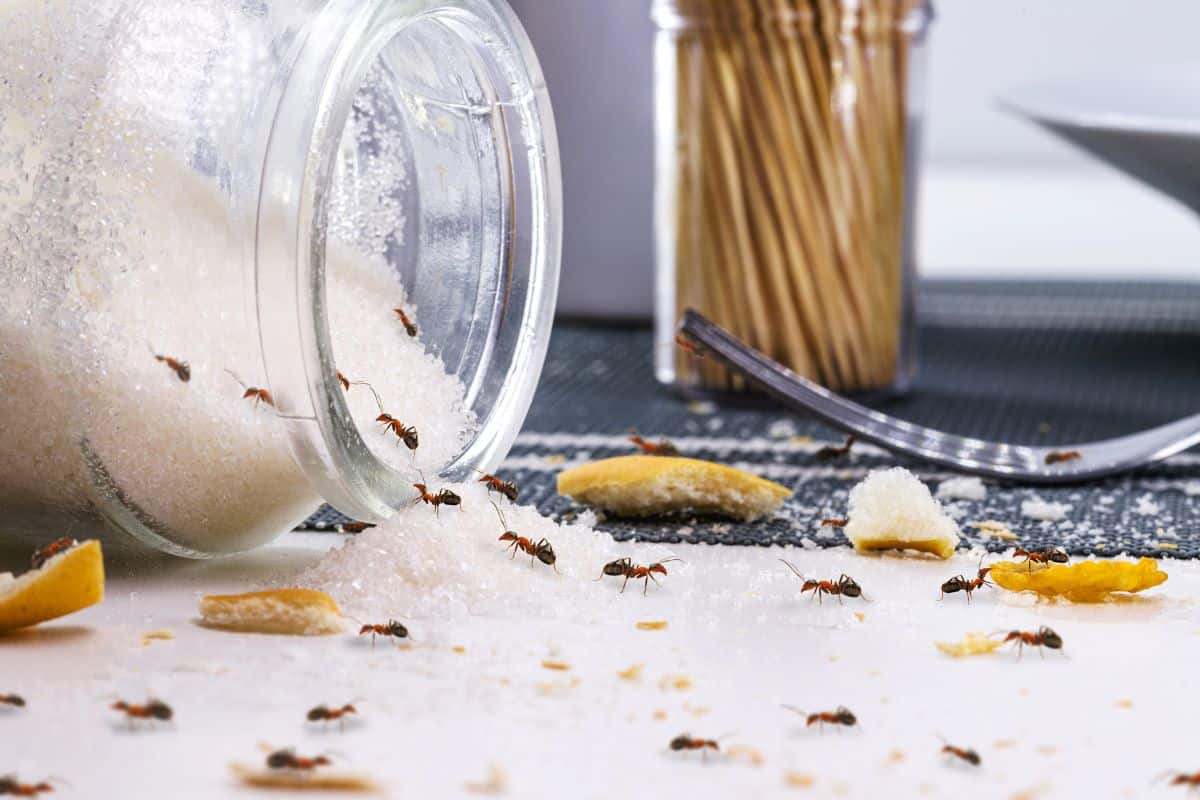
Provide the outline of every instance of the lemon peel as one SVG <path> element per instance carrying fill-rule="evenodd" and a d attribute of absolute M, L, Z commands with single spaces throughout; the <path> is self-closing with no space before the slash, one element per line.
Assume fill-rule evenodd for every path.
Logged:
<path fill-rule="evenodd" d="M 40 567 L 17 576 L 7 573 L 0 573 L 0 631 L 14 630 L 58 618 L 97 604 L 103 600 L 105 579 L 102 549 L 98 541 L 91 540 L 80 543 L 51 557 Z"/>
<path fill-rule="evenodd" d="M 1010 591 L 1032 591 L 1044 597 L 1063 597 L 1072 602 L 1081 603 L 1105 602 L 1118 593 L 1136 593 L 1159 585 L 1167 580 L 1168 575 L 1161 570 L 1158 562 L 1151 558 L 1142 558 L 1135 562 L 1107 560 L 1089 560 L 1066 565 L 1031 564 L 1022 562 L 1001 562 L 991 565 L 990 577 L 998 585 Z"/>

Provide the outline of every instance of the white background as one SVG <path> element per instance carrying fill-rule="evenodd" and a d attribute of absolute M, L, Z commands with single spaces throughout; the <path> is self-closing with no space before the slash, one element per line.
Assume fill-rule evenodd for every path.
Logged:
<path fill-rule="evenodd" d="M 1192 278 L 1200 261 L 1200 228 L 1182 208 L 993 107 L 996 93 L 1019 83 L 1102 67 L 1196 60 L 1196 31 L 1200 30 L 1200 4 L 1190 0 L 1062 0 L 1016 3 L 993 0 L 941 0 L 932 39 L 926 171 L 921 192 L 919 246 L 920 266 L 928 275 L 963 275 Z M 644 316 L 650 313 L 652 285 L 652 27 L 647 0 L 511 0 L 528 28 L 543 63 L 558 118 L 567 196 L 567 236 L 561 309 L 568 312 Z"/>

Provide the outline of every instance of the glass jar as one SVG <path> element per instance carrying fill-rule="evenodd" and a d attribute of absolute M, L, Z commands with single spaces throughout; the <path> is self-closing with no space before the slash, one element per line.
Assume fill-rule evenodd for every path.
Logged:
<path fill-rule="evenodd" d="M 421 475 L 457 481 L 500 462 L 519 431 L 541 371 L 554 310 L 560 255 L 561 187 L 553 118 L 539 67 L 518 21 L 502 0 L 12 0 L 0 5 L 0 366 L 0 530 L 40 536 L 86 533 L 100 523 L 175 554 L 198 557 L 246 550 L 289 530 L 325 500 L 352 517 L 376 522 L 410 503 Z"/>
<path fill-rule="evenodd" d="M 741 390 L 745 384 L 718 364 L 673 344 L 677 322 L 685 309 L 693 307 L 749 344 L 802 375 L 839 391 L 904 390 L 913 375 L 913 204 L 921 114 L 924 44 L 932 12 L 926 0 L 657 0 L 653 12 L 659 28 L 656 49 L 657 172 L 656 181 L 656 370 L 661 382 L 713 390 Z"/>

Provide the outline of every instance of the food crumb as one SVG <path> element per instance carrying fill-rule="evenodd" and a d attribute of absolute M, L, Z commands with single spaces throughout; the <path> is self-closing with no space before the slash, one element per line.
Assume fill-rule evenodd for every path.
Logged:
<path fill-rule="evenodd" d="M 692 681 L 687 675 L 664 675 L 659 682 L 659 687 L 664 690 L 668 690 L 672 689 L 680 691 L 685 691 L 689 690 L 694 686 Z"/>
<path fill-rule="evenodd" d="M 640 621 L 635 624 L 638 630 L 665 630 L 668 626 L 668 621 Z"/>
<path fill-rule="evenodd" d="M 653 719 L 661 721 L 667 719 L 667 711 L 660 709 L 653 712 L 652 717 Z"/>
<path fill-rule="evenodd" d="M 617 672 L 617 676 L 622 680 L 632 682 L 636 682 L 640 680 L 642 674 L 643 664 L 635 664 L 626 669 Z"/>
<path fill-rule="evenodd" d="M 539 695 L 544 696 L 552 696 L 564 693 L 579 686 L 582 682 L 577 676 L 569 681 L 557 681 L 539 682 L 534 686 Z"/>
<path fill-rule="evenodd" d="M 730 760 L 739 761 L 744 761 L 754 767 L 760 767 L 765 763 L 765 759 L 761 752 L 754 748 L 747 745 L 734 745 L 727 750 L 726 753 Z"/>
<path fill-rule="evenodd" d="M 461 645 L 454 645 L 451 650 L 456 653 L 461 654 L 466 652 L 465 647 Z"/>
<path fill-rule="evenodd" d="M 358 774 L 338 772 L 315 772 L 311 774 L 303 774 L 288 770 L 270 769 L 259 769 L 240 764 L 233 764 L 232 770 L 241 783 L 249 787 L 264 789 L 288 789 L 296 791 L 367 793 L 378 793 L 379 787 L 367 777 Z"/>
<path fill-rule="evenodd" d="M 708 706 L 693 706 L 686 702 L 683 706 L 683 710 L 697 717 L 701 717 L 707 715 L 712 709 Z"/>
<path fill-rule="evenodd" d="M 984 537 L 1010 541 L 1016 541 L 1019 537 L 1011 531 L 1007 524 L 996 520 L 985 520 L 971 523 Z"/>
<path fill-rule="evenodd" d="M 508 783 L 507 773 L 499 766 L 495 764 L 489 765 L 487 778 L 481 782 L 465 782 L 464 787 L 469 793 L 485 795 L 497 795 L 502 794 L 506 791 Z"/>
<path fill-rule="evenodd" d="M 1128 709 L 1134 707 L 1134 704 L 1132 700 L 1126 698 L 1126 699 L 1117 700 L 1116 705 L 1119 708 Z"/>
<path fill-rule="evenodd" d="M 861 622 L 865 620 L 865 614 L 861 612 L 854 612 L 854 616 Z"/>
<path fill-rule="evenodd" d="M 993 745 L 994 749 L 1008 749 L 1013 747 L 1017 744 L 1016 740 L 1010 739 L 1002 739 L 994 741 Z"/>
<path fill-rule="evenodd" d="M 794 788 L 811 788 L 816 782 L 816 778 L 810 774 L 791 771 L 784 772 L 784 782 L 786 786 Z"/>
<path fill-rule="evenodd" d="M 148 646 L 154 641 L 174 640 L 176 638 L 173 632 L 167 629 L 159 629 L 151 631 L 144 632 L 141 637 L 141 642 L 142 646 Z"/>
<path fill-rule="evenodd" d="M 904 761 L 906 757 L 904 751 L 898 749 L 894 749 L 889 752 L 888 760 L 893 763 L 899 763 Z"/>
<path fill-rule="evenodd" d="M 569 671 L 571 668 L 570 664 L 563 662 L 548 660 L 542 660 L 541 665 L 545 669 L 557 671 Z"/>
<path fill-rule="evenodd" d="M 1178 545 L 1173 543 L 1167 542 L 1160 542 L 1154 542 L 1153 546 L 1158 549 L 1171 550 L 1178 550 Z"/>
<path fill-rule="evenodd" d="M 550 466 L 558 466 L 566 463 L 567 457 L 563 454 L 549 454 L 543 457 L 544 463 Z"/>
<path fill-rule="evenodd" d="M 1053 745 L 1040 745 L 1035 748 L 1037 753 L 1048 756 L 1056 754 L 1058 752 L 1058 748 Z"/>

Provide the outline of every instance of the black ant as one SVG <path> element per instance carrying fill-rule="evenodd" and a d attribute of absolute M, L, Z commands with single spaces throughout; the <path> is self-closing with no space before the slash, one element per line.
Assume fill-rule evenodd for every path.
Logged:
<path fill-rule="evenodd" d="M 628 557 L 608 562 L 603 568 L 602 575 L 595 580 L 602 580 L 604 576 L 625 577 L 620 592 L 623 593 L 629 580 L 644 579 L 644 597 L 647 593 L 649 581 L 653 580 L 657 585 L 661 585 L 655 576 L 656 573 L 665 576 L 669 573 L 663 564 L 683 560 L 674 556 L 646 566 L 637 565 Z"/>
<path fill-rule="evenodd" d="M 1045 657 L 1042 648 L 1047 648 L 1060 651 L 1063 646 L 1063 640 L 1058 634 L 1048 627 L 1042 626 L 1035 632 L 1025 632 L 1017 630 L 1011 631 L 1005 635 L 1004 642 L 1016 642 L 1019 661 L 1023 653 L 1024 646 L 1033 646 L 1039 648 L 1039 654 Z"/>
<path fill-rule="evenodd" d="M 1050 465 L 1081 459 L 1083 454 L 1080 451 L 1073 450 L 1069 451 L 1052 451 L 1045 456 L 1045 464 Z"/>
<path fill-rule="evenodd" d="M 169 721 L 173 719 L 173 709 L 163 701 L 151 698 L 143 704 L 133 704 L 120 700 L 113 703 L 109 708 L 124 713 L 131 728 L 137 720 L 145 720 L 151 723 L 155 721 Z"/>
<path fill-rule="evenodd" d="M 63 537 L 40 547 L 35 550 L 32 556 L 31 561 L 32 569 L 40 569 L 49 559 L 78 545 L 78 541 L 70 537 Z"/>
<path fill-rule="evenodd" d="M 519 491 L 514 481 L 511 480 L 505 481 L 496 476 L 477 470 L 481 475 L 478 481 L 487 484 L 489 494 L 494 490 L 506 497 L 512 502 L 517 503 Z"/>
<path fill-rule="evenodd" d="M 992 584 L 986 580 L 991 568 L 982 568 L 982 557 L 977 572 L 977 577 L 970 579 L 961 574 L 948 580 L 941 585 L 942 596 L 962 591 L 966 594 L 968 603 L 970 603 L 973 591 Z"/>
<path fill-rule="evenodd" d="M 15 775 L 0 776 L 0 795 L 11 795 L 17 797 L 35 797 L 40 794 L 54 792 L 54 788 L 48 780 L 33 784 L 22 783 Z"/>
<path fill-rule="evenodd" d="M 857 439 L 854 435 L 849 435 L 842 446 L 827 445 L 815 452 L 813 457 L 817 461 L 822 462 L 834 460 L 848 455 Z"/>
<path fill-rule="evenodd" d="M 357 715 L 357 708 L 352 702 L 339 707 L 329 707 L 323 704 L 310 709 L 306 715 L 306 719 L 311 722 L 321 721 L 325 726 L 331 721 L 335 720 L 339 721 L 339 730 L 344 730 L 345 716 L 351 714 Z"/>
<path fill-rule="evenodd" d="M 1046 564 L 1053 563 L 1064 564 L 1069 562 L 1069 554 L 1061 548 L 1046 549 L 1039 551 L 1029 551 L 1020 547 L 1014 549 L 1013 558 L 1025 556 L 1025 562 L 1031 571 L 1033 563 L 1039 563 Z"/>
<path fill-rule="evenodd" d="M 418 497 L 413 501 L 414 505 L 421 502 L 434 506 L 436 516 L 441 505 L 459 506 L 461 511 L 461 498 L 455 493 L 449 489 L 444 488 L 435 493 L 429 493 L 426 483 L 422 482 L 412 484 L 418 493 Z M 422 473 L 422 480 L 425 480 Z"/>
<path fill-rule="evenodd" d="M 408 638 L 409 634 L 407 628 L 395 619 L 391 619 L 385 624 L 362 624 L 358 636 L 362 636 L 370 633 L 372 637 L 371 643 L 374 650 L 376 637 L 381 636 L 388 636 L 398 639 Z"/>
<path fill-rule="evenodd" d="M 418 329 L 415 323 L 408 316 L 402 308 L 394 308 L 394 311 L 399 318 L 407 334 L 411 337 L 416 337 L 418 333 Z"/>
<path fill-rule="evenodd" d="M 551 544 L 544 538 L 536 542 L 513 531 L 509 530 L 503 513 L 494 502 L 492 504 L 496 511 L 505 530 L 497 540 L 510 543 L 506 550 L 513 550 L 510 559 L 514 558 L 518 550 L 531 556 L 531 567 L 535 560 L 552 567 L 557 573 L 556 560 L 556 555 Z"/>
<path fill-rule="evenodd" d="M 153 356 L 158 362 L 166 364 L 176 375 L 180 381 L 186 383 L 190 381 L 191 375 L 190 365 L 186 362 L 167 356 L 156 354 Z"/>
<path fill-rule="evenodd" d="M 0 694 L 0 705 L 6 705 L 18 708 L 22 708 L 26 706 L 26 702 L 22 696 L 15 694 Z"/>
<path fill-rule="evenodd" d="M 709 749 L 720 753 L 720 747 L 718 741 L 714 739 L 707 739 L 695 738 L 690 735 L 685 733 L 674 737 L 669 744 L 670 751 L 691 751 L 700 750 L 704 755 Z"/>
<path fill-rule="evenodd" d="M 657 443 L 648 441 L 635 431 L 628 439 L 646 455 L 672 457 L 679 456 L 680 453 L 676 446 L 669 440 L 665 438 L 661 438 Z"/>
<path fill-rule="evenodd" d="M 842 596 L 853 598 L 862 597 L 862 591 L 860 585 L 847 575 L 843 574 L 835 581 L 823 581 L 804 577 L 794 565 L 784 559 L 780 559 L 795 575 L 803 581 L 801 592 L 813 591 L 819 602 L 823 604 L 823 594 L 829 594 L 838 597 L 840 604 Z"/>
<path fill-rule="evenodd" d="M 264 402 L 269 406 L 274 407 L 274 403 L 273 398 L 269 390 L 262 388 L 248 386 L 238 378 L 236 374 L 227 368 L 226 371 L 244 390 L 243 399 L 254 399 L 254 405 L 256 409 L 260 402 Z"/>
<path fill-rule="evenodd" d="M 312 771 L 319 767 L 329 765 L 333 762 L 325 755 L 320 755 L 313 757 L 303 757 L 297 756 L 292 748 L 288 748 L 271 752 L 266 759 L 267 768 L 276 770 L 287 769 L 301 771 Z"/>
<path fill-rule="evenodd" d="M 825 723 L 850 727 L 857 725 L 857 718 L 850 710 L 843 706 L 839 706 L 833 712 L 819 712 L 809 713 L 790 705 L 783 705 L 787 709 L 793 711 L 806 719 L 806 727 L 810 727 L 817 723 L 822 729 Z"/>

